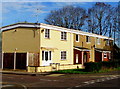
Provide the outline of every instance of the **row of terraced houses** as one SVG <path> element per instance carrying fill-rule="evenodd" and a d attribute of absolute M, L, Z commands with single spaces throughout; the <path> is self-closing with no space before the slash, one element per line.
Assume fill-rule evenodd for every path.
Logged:
<path fill-rule="evenodd" d="M 10 24 L 12 25 L 2 27 L 2 68 L 5 69 L 24 69 L 28 71 L 29 72 L 43 72 L 57 70 L 69 69 L 80 68 L 84 68 L 83 64 L 86 62 L 94 62 L 107 61 L 111 60 L 111 52 L 113 43 L 113 39 L 108 37 L 91 33 L 70 29 L 65 28 L 46 24 L 41 23 L 37 24 L 33 23 L 18 23 L 14 24 Z"/>

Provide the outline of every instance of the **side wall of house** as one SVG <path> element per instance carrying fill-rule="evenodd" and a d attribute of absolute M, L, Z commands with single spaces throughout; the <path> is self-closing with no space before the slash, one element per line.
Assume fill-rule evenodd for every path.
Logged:
<path fill-rule="evenodd" d="M 2 51 L 5 52 L 9 52 L 7 53 L 12 52 L 16 52 L 14 51 L 19 52 L 33 52 L 33 53 L 35 52 L 39 52 L 39 30 L 38 30 L 35 28 L 14 28 L 16 29 L 12 29 L 7 31 L 2 32 Z"/>

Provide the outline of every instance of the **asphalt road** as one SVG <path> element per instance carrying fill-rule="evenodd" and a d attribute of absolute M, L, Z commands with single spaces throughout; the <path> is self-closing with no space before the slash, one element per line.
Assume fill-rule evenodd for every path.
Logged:
<path fill-rule="evenodd" d="M 118 79 L 107 80 L 109 81 L 98 82 L 96 83 L 83 86 L 81 87 L 113 87 L 116 88 L 114 87 L 118 88 L 119 86 L 119 89 L 120 89 L 120 78 L 116 78 Z"/>
<path fill-rule="evenodd" d="M 111 89 L 114 89 L 120 87 L 119 81 L 120 79 L 120 74 L 119 76 L 118 72 L 115 72 L 111 73 L 95 74 L 85 74 L 87 75 L 80 74 L 68 74 L 64 75 L 60 74 L 55 74 L 43 76 L 43 75 L 36 76 L 24 75 L 19 75 L 7 74 L 3 74 L 2 77 L 2 89 L 8 89 L 8 87 L 12 87 L 9 89 L 42 89 L 40 88 L 45 89 L 74 89 L 79 88 L 77 89 L 81 88 L 79 89 L 85 88 L 85 89 L 89 87 L 89 88 L 92 87 L 92 89 L 94 88 L 103 87 L 112 87 L 110 88 L 109 89 L 113 88 Z"/>

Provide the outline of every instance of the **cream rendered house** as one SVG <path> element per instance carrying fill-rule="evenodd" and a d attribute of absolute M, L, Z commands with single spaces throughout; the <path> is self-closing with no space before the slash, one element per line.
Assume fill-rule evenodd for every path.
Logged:
<path fill-rule="evenodd" d="M 4 69 L 8 68 L 9 69 L 24 69 L 28 71 L 29 72 L 41 72 L 57 70 L 68 69 L 79 68 L 83 68 L 83 66 L 84 62 L 95 61 L 95 50 L 99 50 L 95 48 L 99 48 L 103 49 L 105 47 L 109 48 L 105 45 L 104 44 L 99 47 L 96 47 L 100 45 L 96 45 L 94 48 L 96 38 L 100 38 L 102 40 L 101 41 L 105 39 L 112 41 L 114 39 L 94 34 L 81 31 L 78 31 L 73 29 L 69 29 L 61 27 L 50 25 L 45 24 L 41 23 L 40 24 L 30 23 L 17 23 L 8 26 L 2 27 L 2 68 Z M 85 41 L 89 41 L 89 37 L 91 38 L 91 42 L 87 42 Z M 87 60 L 85 57 L 88 58 L 89 55 L 89 57 L 88 61 L 84 61 Z M 110 52 L 111 52 L 110 48 L 109 51 Z M 86 57 L 85 55 L 86 52 Z"/>

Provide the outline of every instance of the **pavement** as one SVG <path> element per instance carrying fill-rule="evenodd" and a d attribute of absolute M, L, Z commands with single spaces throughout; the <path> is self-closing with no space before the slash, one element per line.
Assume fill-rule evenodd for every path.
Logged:
<path fill-rule="evenodd" d="M 24 70 L 4 70 L 0 69 L 0 73 L 5 74 L 10 74 L 23 75 L 33 75 L 31 76 L 38 75 L 47 75 L 51 73 L 49 72 L 28 72 Z"/>

